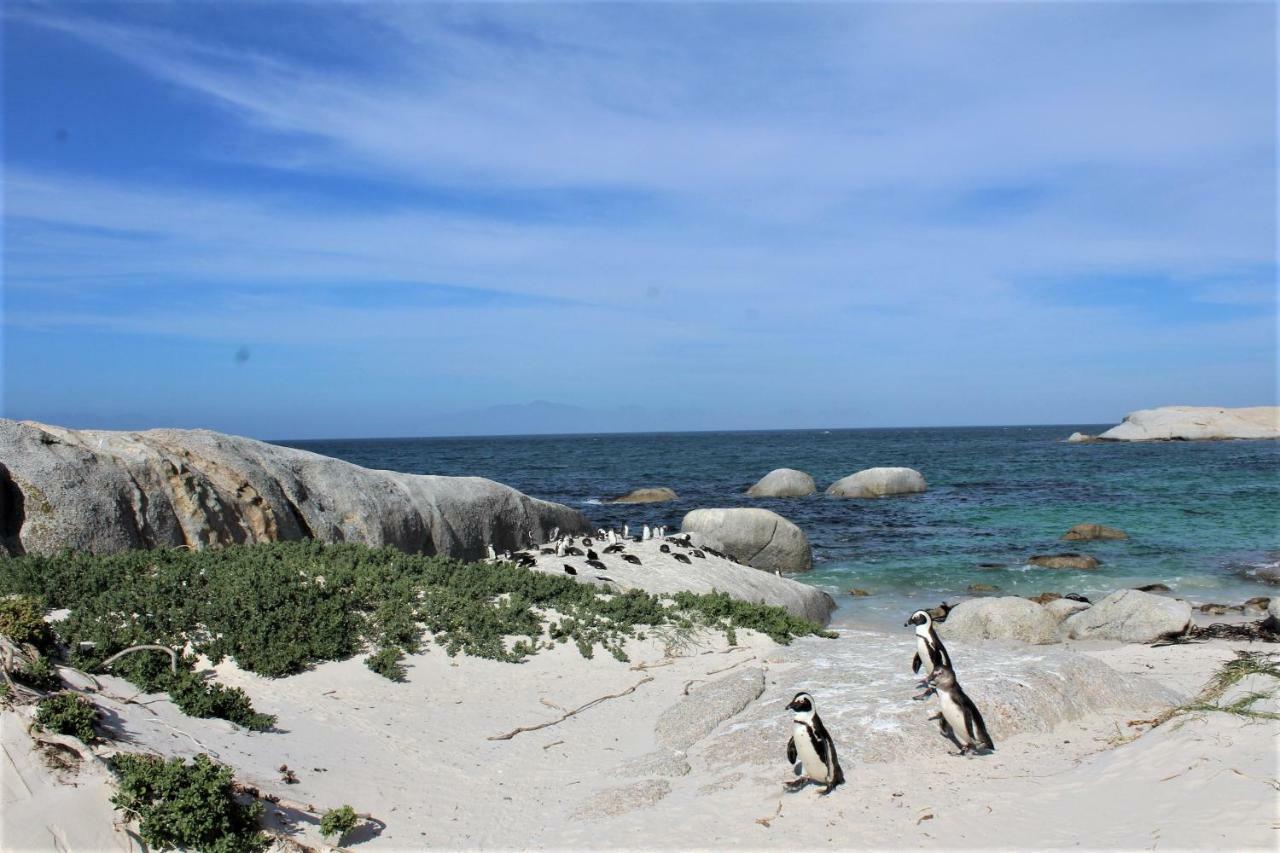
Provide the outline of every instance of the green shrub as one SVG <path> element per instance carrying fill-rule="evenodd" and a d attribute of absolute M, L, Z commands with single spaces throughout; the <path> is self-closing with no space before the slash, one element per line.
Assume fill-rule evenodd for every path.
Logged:
<path fill-rule="evenodd" d="M 192 551 L 185 549 L 134 551 L 98 556 L 70 552 L 53 557 L 27 556 L 0 561 L 0 593 L 18 593 L 71 612 L 54 629 L 78 666 L 88 669 L 131 645 L 158 643 L 210 656 L 215 663 L 228 657 L 247 670 L 271 677 L 293 674 L 322 661 L 348 658 L 365 648 L 379 649 L 367 662 L 371 669 L 394 679 L 403 675 L 400 653 L 415 653 L 427 635 L 447 652 L 517 662 L 550 645 L 571 642 L 588 658 L 599 648 L 625 661 L 625 645 L 640 626 L 671 626 L 685 633 L 700 627 L 718 628 L 732 639 L 743 628 L 762 631 L 783 644 L 801 635 L 834 636 L 778 607 L 735 601 L 726 594 L 657 596 L 636 590 L 610 595 L 567 577 L 537 572 L 508 564 L 474 564 L 437 556 L 409 555 L 392 549 L 303 541 Z M 113 664 L 113 670 L 148 691 L 171 688 L 168 661 L 162 654 L 137 653 Z M 179 680 L 175 700 L 197 709 L 223 708 L 248 720 L 247 702 L 208 686 L 202 696 L 190 682 Z M 182 669 L 191 670 L 191 659 L 183 659 Z M 560 616 L 549 625 L 548 611 Z"/>
<path fill-rule="evenodd" d="M 274 725 L 276 718 L 272 715 L 255 712 L 247 695 L 239 688 L 230 688 L 188 671 L 180 671 L 167 682 L 166 687 L 173 702 L 187 715 L 200 718 L 221 718 L 255 731 L 266 731 Z"/>
<path fill-rule="evenodd" d="M 405 680 L 406 670 L 401 661 L 403 654 L 400 649 L 392 647 L 382 649 L 368 657 L 365 662 L 367 667 L 374 672 L 390 680 L 399 682 Z"/>
<path fill-rule="evenodd" d="M 320 826 L 321 834 L 326 838 L 334 838 L 336 843 L 340 844 L 344 835 L 357 826 L 358 818 L 351 805 L 344 805 L 339 808 L 326 811 L 322 817 Z"/>
<path fill-rule="evenodd" d="M 118 789 L 111 802 L 129 819 L 138 821 L 141 839 L 152 849 L 187 849 L 212 853 L 255 853 L 267 847 L 268 839 L 257 825 L 263 808 L 260 803 L 245 804 L 238 801 L 232 787 L 232 772 L 230 768 L 216 764 L 203 754 L 196 755 L 189 764 L 179 757 L 167 761 L 155 756 L 122 753 L 110 758 L 110 766 L 117 779 Z"/>
<path fill-rule="evenodd" d="M 0 634 L 19 644 L 29 644 L 41 650 L 48 647 L 51 636 L 48 625 L 44 620 L 45 609 L 37 598 L 27 595 L 11 595 L 0 599 Z"/>
<path fill-rule="evenodd" d="M 30 664 L 15 670 L 11 675 L 15 681 L 42 692 L 49 692 L 61 689 L 62 681 L 55 668 L 46 657 L 41 656 L 37 658 Z"/>
<path fill-rule="evenodd" d="M 97 708 L 90 700 L 75 693 L 68 691 L 49 696 L 41 700 L 37 707 L 36 722 L 44 729 L 60 734 L 73 736 L 87 743 L 93 741 L 96 736 L 94 725 L 100 715 Z"/>

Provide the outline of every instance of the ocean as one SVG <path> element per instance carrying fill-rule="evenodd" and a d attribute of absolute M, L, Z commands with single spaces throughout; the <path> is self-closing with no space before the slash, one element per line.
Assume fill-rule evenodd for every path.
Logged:
<path fill-rule="evenodd" d="M 1258 569 L 1280 569 L 1280 441 L 1067 444 L 1061 441 L 1073 431 L 1097 433 L 1109 425 L 1092 425 L 770 431 L 288 441 L 278 443 L 340 458 L 366 467 L 427 474 L 481 476 L 503 482 L 530 495 L 578 508 L 597 526 L 667 525 L 677 531 L 684 513 L 699 507 L 761 506 L 785 516 L 805 531 L 814 549 L 814 570 L 794 577 L 832 592 L 840 606 L 834 622 L 853 628 L 898 625 L 912 609 L 962 597 L 973 583 L 998 587 L 999 594 L 1080 593 L 1095 599 L 1119 588 L 1159 582 L 1194 602 L 1234 603 L 1279 591 L 1257 576 Z M 839 477 L 873 466 L 906 466 L 921 470 L 930 487 L 926 494 L 869 500 L 827 498 L 821 491 Z M 743 493 L 754 481 L 778 466 L 812 473 L 820 492 L 804 499 L 751 499 Z M 1028 566 L 1029 555 L 1068 551 L 1088 553 L 1103 561 L 1096 571 L 1059 571 Z M 669 486 L 681 496 L 676 502 L 640 506 L 609 505 L 603 500 L 643 486 Z M 1127 541 L 1063 542 L 1058 539 L 1074 523 L 1096 522 L 1124 529 Z"/>

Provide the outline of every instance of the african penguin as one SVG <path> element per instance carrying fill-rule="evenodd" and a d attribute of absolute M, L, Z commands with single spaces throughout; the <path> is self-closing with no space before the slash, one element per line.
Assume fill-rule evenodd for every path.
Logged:
<path fill-rule="evenodd" d="M 685 564 L 691 564 L 691 560 L 687 555 L 680 553 L 675 553 L 672 555 L 676 560 Z"/>
<path fill-rule="evenodd" d="M 620 552 L 624 550 L 624 546 L 620 543 L 615 543 L 603 549 L 603 553 L 616 553 Z"/>
<path fill-rule="evenodd" d="M 594 541 L 589 538 L 584 538 L 582 541 L 582 545 L 587 548 L 592 547 Z"/>
<path fill-rule="evenodd" d="M 588 560 L 598 560 L 598 554 L 593 550 L 588 549 L 586 556 L 587 556 Z"/>
<path fill-rule="evenodd" d="M 987 731 L 984 720 L 976 706 L 960 686 L 953 670 L 949 664 L 938 664 L 927 679 L 939 697 L 940 710 L 929 718 L 939 720 L 942 733 L 956 742 L 962 755 L 983 748 L 994 751 L 995 747 Z"/>
<path fill-rule="evenodd" d="M 694 548 L 691 552 L 692 556 L 701 559 L 705 559 L 705 555 L 702 551 Z"/>
<path fill-rule="evenodd" d="M 602 570 L 606 568 L 604 563 L 596 559 L 590 559 L 587 561 L 587 565 L 594 569 L 598 570 Z"/>
<path fill-rule="evenodd" d="M 651 537 L 652 533 L 650 528 L 647 524 L 642 527 L 642 541 L 648 541 Z"/>
<path fill-rule="evenodd" d="M 794 712 L 793 724 L 793 734 L 787 745 L 787 760 L 794 767 L 799 761 L 798 779 L 785 783 L 785 787 L 791 791 L 798 790 L 810 781 L 825 784 L 820 795 L 826 795 L 845 781 L 837 756 L 835 745 L 817 713 L 815 704 L 811 695 L 800 691 L 785 708 Z"/>
<path fill-rule="evenodd" d="M 664 543 L 659 546 L 660 552 L 665 553 L 670 553 L 670 546 Z"/>
<path fill-rule="evenodd" d="M 584 552 L 580 549 L 575 547 L 569 547 L 565 549 L 564 554 L 568 556 L 584 556 Z"/>
<path fill-rule="evenodd" d="M 570 575 L 576 575 L 577 573 L 576 569 L 572 566 L 568 564 L 563 564 L 563 568 L 564 572 Z"/>
<path fill-rule="evenodd" d="M 487 558 L 492 561 L 497 559 L 497 555 L 494 548 L 492 544 L 487 544 L 486 547 Z"/>
<path fill-rule="evenodd" d="M 641 560 L 637 556 L 630 554 L 623 554 L 622 559 L 627 562 L 637 565 L 641 565 Z"/>
<path fill-rule="evenodd" d="M 914 673 L 920 673 L 922 665 L 925 669 L 925 679 L 920 685 L 925 686 L 928 677 L 938 665 L 951 666 L 951 660 L 947 651 L 937 633 L 930 615 L 925 610 L 918 610 L 904 623 L 904 627 L 915 626 L 916 640 L 916 651 L 912 659 L 912 668 Z M 929 695 L 930 690 L 926 691 L 913 698 L 922 699 Z"/>

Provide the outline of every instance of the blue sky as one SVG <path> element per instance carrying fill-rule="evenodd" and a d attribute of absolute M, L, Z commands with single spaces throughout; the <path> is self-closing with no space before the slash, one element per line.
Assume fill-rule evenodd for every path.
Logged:
<path fill-rule="evenodd" d="M 1276 8 L 1271 4 L 749 4 L 653 5 L 38 3 L 4 4 L 4 415 L 83 427 L 200 426 L 269 438 L 565 431 L 1113 422 L 1132 409 L 1164 404 L 1269 405 L 1277 403 Z"/>

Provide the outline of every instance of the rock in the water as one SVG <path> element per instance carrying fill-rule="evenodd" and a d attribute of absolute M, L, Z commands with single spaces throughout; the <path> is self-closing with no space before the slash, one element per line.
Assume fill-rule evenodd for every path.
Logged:
<path fill-rule="evenodd" d="M 853 588 L 848 590 L 848 594 L 854 597 L 866 597 L 872 595 L 869 591 L 859 588 Z"/>
<path fill-rule="evenodd" d="M 1017 640 L 1029 643 L 1043 644 L 1055 641 L 1058 621 L 1045 607 L 1021 597 L 1011 596 L 965 600 L 952 608 L 939 630 L 943 637 L 964 640 Z"/>
<path fill-rule="evenodd" d="M 1129 538 L 1123 530 L 1094 523 L 1083 523 L 1075 525 L 1060 538 L 1066 541 L 1113 540 L 1124 540 Z"/>
<path fill-rule="evenodd" d="M 1065 569 L 1092 570 L 1097 568 L 1102 562 L 1093 557 L 1076 553 L 1063 553 L 1050 555 L 1033 555 L 1028 560 L 1029 564 L 1052 569 Z"/>
<path fill-rule="evenodd" d="M 650 487 L 646 488 L 639 488 L 625 494 L 610 499 L 606 502 L 613 504 L 635 504 L 658 503 L 678 500 L 678 494 L 671 489 L 664 487 Z"/>
<path fill-rule="evenodd" d="M 1148 584 L 1135 588 L 1139 591 L 1144 592 L 1170 592 L 1171 588 L 1164 584 L 1159 582 Z"/>
<path fill-rule="evenodd" d="M 1132 412 L 1125 417 L 1122 423 L 1100 434 L 1098 438 L 1105 441 L 1212 440 L 1233 439 L 1280 439 L 1280 407 L 1270 406 L 1237 408 L 1170 406 Z"/>
<path fill-rule="evenodd" d="M 811 475 L 799 470 L 787 468 L 779 468 L 770 472 L 748 489 L 746 495 L 754 497 L 802 497 L 814 494 L 816 490 L 816 485 Z"/>
<path fill-rule="evenodd" d="M 307 539 L 394 547 L 410 553 L 441 554 L 467 559 L 483 558 L 488 544 L 501 552 L 545 540 L 553 528 L 573 534 L 591 529 L 581 513 L 562 505 L 534 499 L 504 485 L 483 478 L 419 475 L 371 470 L 309 452 L 203 430 L 158 429 L 142 432 L 78 431 L 34 423 L 0 420 L 0 459 L 7 502 L 5 539 L 10 553 L 54 554 L 66 548 L 100 554 L 149 547 L 214 547 L 232 544 Z"/>
<path fill-rule="evenodd" d="M 967 589 L 968 594 L 985 594 L 1000 591 L 999 587 L 994 585 L 981 583 L 973 583 Z"/>
<path fill-rule="evenodd" d="M 1165 636 L 1184 633 L 1191 623 L 1191 606 L 1185 601 L 1154 595 L 1136 590 L 1120 590 L 1108 596 L 1088 609 L 1069 617 L 1063 624 L 1064 635 L 1071 639 L 1100 639 L 1144 643 L 1151 642 Z"/>
<path fill-rule="evenodd" d="M 760 508 L 708 508 L 694 510 L 685 515 L 681 527 L 682 532 L 698 534 L 700 542 L 731 555 L 744 564 L 768 571 L 798 572 L 810 570 L 812 563 L 811 548 L 805 535 L 798 526 L 774 512 Z"/>
<path fill-rule="evenodd" d="M 897 495 L 922 493 L 927 490 L 926 481 L 920 472 L 907 467 L 877 467 L 863 470 L 843 478 L 831 484 L 826 491 L 826 495 L 847 498 L 874 498 Z"/>
<path fill-rule="evenodd" d="M 1079 432 L 1073 432 L 1065 441 L 1068 443 L 1093 443 L 1099 441 L 1099 437 Z"/>

